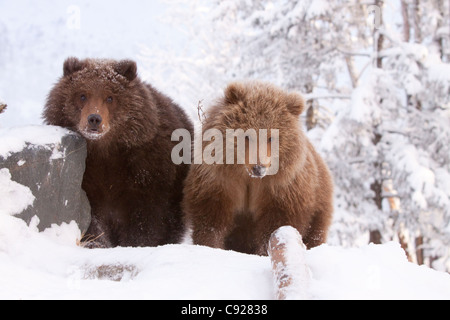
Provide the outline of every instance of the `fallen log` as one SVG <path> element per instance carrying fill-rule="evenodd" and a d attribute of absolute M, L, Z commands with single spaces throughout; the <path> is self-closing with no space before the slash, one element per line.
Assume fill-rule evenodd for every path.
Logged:
<path fill-rule="evenodd" d="M 268 251 L 272 266 L 276 296 L 277 300 L 304 300 L 309 298 L 308 289 L 311 278 L 310 272 L 306 263 L 306 248 L 298 231 L 294 228 L 290 226 L 286 226 L 278 229 L 272 234 L 269 242 Z"/>

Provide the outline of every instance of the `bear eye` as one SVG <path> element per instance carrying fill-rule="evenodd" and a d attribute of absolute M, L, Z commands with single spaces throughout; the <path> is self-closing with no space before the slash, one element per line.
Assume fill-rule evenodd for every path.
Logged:
<path fill-rule="evenodd" d="M 113 101 L 113 97 L 109 96 L 106 100 L 108 103 L 112 103 Z"/>
<path fill-rule="evenodd" d="M 82 94 L 80 97 L 80 100 L 84 102 L 84 101 L 88 100 L 87 99 L 86 95 Z"/>

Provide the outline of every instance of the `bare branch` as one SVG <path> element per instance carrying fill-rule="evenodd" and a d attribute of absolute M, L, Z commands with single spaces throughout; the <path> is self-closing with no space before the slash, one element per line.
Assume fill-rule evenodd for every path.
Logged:
<path fill-rule="evenodd" d="M 351 99 L 351 95 L 339 94 L 306 94 L 308 95 L 304 95 L 304 97 L 306 101 L 322 99 L 346 99 L 350 100 Z"/>
<path fill-rule="evenodd" d="M 370 58 L 372 55 L 370 53 L 358 52 L 354 52 L 346 50 L 340 48 L 336 48 L 337 50 L 338 51 L 345 55 L 352 56 L 362 56 Z"/>
<path fill-rule="evenodd" d="M 203 100 L 199 100 L 197 107 L 198 115 L 199 122 L 203 124 L 204 120 L 205 122 L 206 117 L 205 113 L 203 109 Z"/>

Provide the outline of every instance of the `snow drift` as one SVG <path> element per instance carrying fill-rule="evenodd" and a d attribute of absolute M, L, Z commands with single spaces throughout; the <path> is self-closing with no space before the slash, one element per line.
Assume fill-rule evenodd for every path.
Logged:
<path fill-rule="evenodd" d="M 270 258 L 244 254 L 188 244 L 171 245 L 143 248 L 86 249 L 78 246 L 81 233 L 75 222 L 53 225 L 42 232 L 38 231 L 39 219 L 35 216 L 28 225 L 15 216 L 34 203 L 35 197 L 30 189 L 13 181 L 9 169 L 0 169 L 0 299 L 274 299 L 276 295 Z M 392 242 L 382 245 L 368 245 L 358 248 L 345 249 L 341 247 L 325 245 L 304 252 L 301 257 L 287 257 L 292 261 L 306 262 L 307 271 L 296 273 L 307 277 L 307 287 L 295 288 L 300 293 L 293 296 L 315 299 L 450 299 L 450 275 L 408 263 L 404 252 L 398 244 Z M 13 132 L 14 139 L 4 140 L 0 153 L 5 154 L 21 148 L 30 135 Z M 47 134 L 56 128 L 31 127 L 26 130 L 40 142 L 55 139 Z M 298 249 L 285 251 L 297 254 Z M 297 241 L 286 241 L 286 245 L 291 244 Z M 6 135 L 8 129 L 1 132 Z"/>
<path fill-rule="evenodd" d="M 37 233 L 36 220 L 29 226 L 17 218 L 2 214 L 0 220 L 0 299 L 252 299 L 274 299 L 275 293 L 273 288 L 270 258 L 255 256 L 185 244 L 146 248 L 85 249 L 75 245 L 81 234 L 74 223 L 55 226 L 41 233 Z M 450 275 L 409 263 L 398 244 L 389 243 L 384 245 L 370 245 L 353 249 L 346 249 L 324 245 L 306 252 L 306 259 L 311 275 L 308 296 L 313 299 L 450 299 Z"/>
<path fill-rule="evenodd" d="M 31 203 L 31 198 L 28 189 L 12 182 L 3 171 L 0 183 L 0 204 L 13 192 L 16 198 L 21 195 L 23 200 L 16 202 L 17 208 L 8 207 L 10 212 L 0 211 L 0 299 L 275 299 L 270 258 L 249 255 L 187 244 L 169 245 L 153 248 L 122 248 L 89 250 L 76 245 L 81 235 L 76 223 L 54 225 L 39 234 L 37 227 L 39 220 L 34 218 L 28 227 L 24 221 L 10 215 Z M 311 277 L 307 295 L 313 299 L 450 299 L 450 275 L 409 263 L 399 245 L 394 242 L 383 245 L 369 245 L 359 248 L 347 249 L 325 245 L 306 251 L 306 261 Z"/>

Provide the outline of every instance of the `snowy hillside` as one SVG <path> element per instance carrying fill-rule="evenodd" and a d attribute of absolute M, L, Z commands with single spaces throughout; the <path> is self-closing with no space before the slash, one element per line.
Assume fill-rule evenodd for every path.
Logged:
<path fill-rule="evenodd" d="M 34 217 L 29 226 L 22 220 L 13 216 L 34 203 L 34 197 L 29 188 L 12 181 L 10 171 L 4 168 L 0 172 L 0 299 L 245 299 L 275 299 L 275 291 L 270 258 L 262 257 L 192 245 L 187 243 L 150 248 L 85 249 L 77 245 L 81 235 L 76 223 L 55 225 L 39 234 L 37 227 L 39 219 Z M 407 261 L 405 254 L 398 244 L 392 242 L 382 245 L 368 245 L 358 248 L 347 249 L 326 245 L 311 250 L 306 253 L 306 261 L 312 280 L 307 290 L 301 296 L 313 299 L 450 299 L 450 275 L 412 264 Z M 0 130 L 4 144 L 13 150 L 28 140 L 16 134 L 14 139 L 4 139 L 9 130 Z M 21 128 L 33 137 L 41 135 L 40 140 L 49 139 L 42 127 Z"/>
<path fill-rule="evenodd" d="M 24 134 L 17 126 L 41 123 L 41 112 L 48 92 L 62 72 L 63 61 L 69 56 L 86 57 L 130 58 L 137 60 L 140 76 L 171 96 L 191 115 L 196 116 L 199 99 L 207 107 L 230 79 L 255 78 L 267 80 L 310 96 L 304 120 L 310 127 L 308 134 L 326 160 L 334 176 L 336 187 L 335 216 L 328 243 L 307 252 L 306 257 L 312 280 L 305 296 L 315 299 L 450 299 L 450 275 L 408 262 L 398 242 L 407 245 L 410 259 L 443 270 L 450 270 L 450 113 L 449 90 L 450 34 L 447 1 L 418 1 L 420 8 L 413 7 L 412 1 L 384 2 L 383 28 L 375 30 L 369 23 L 374 18 L 365 5 L 347 5 L 346 0 L 324 1 L 302 1 L 280 0 L 275 7 L 272 1 L 209 1 L 202 0 L 152 1 L 128 0 L 124 6 L 123 1 L 19 0 L 0 2 L 0 102 L 9 105 L 0 116 L 0 137 L 15 132 L 0 148 L 0 157 L 23 144 Z M 192 245 L 188 243 L 151 248 L 84 249 L 76 245 L 81 233 L 75 224 L 56 226 L 38 234 L 36 218 L 29 226 L 13 216 L 34 202 L 34 196 L 28 188 L 12 181 L 10 171 L 0 167 L 0 299 L 115 299 L 271 299 L 275 298 L 270 259 Z M 383 245 L 365 245 L 374 236 Z M 34 138 L 38 141 L 44 137 L 35 131 Z"/>
<path fill-rule="evenodd" d="M 41 233 L 37 232 L 35 220 L 29 228 L 23 221 L 1 212 L 0 221 L 0 299 L 232 299 L 274 299 L 275 295 L 269 258 L 248 255 L 186 244 L 161 246 L 156 248 L 124 248 L 88 250 L 75 245 L 80 234 L 76 224 L 55 226 Z M 368 245 L 360 248 L 346 249 L 324 245 L 307 252 L 307 263 L 312 276 L 312 281 L 306 296 L 312 299 L 450 299 L 450 275 L 409 263 L 399 245 L 394 243 L 382 245 Z M 0 195 L 22 192 L 27 200 L 26 191 L 8 182 L 6 173 L 1 171 L 0 186 Z"/>

